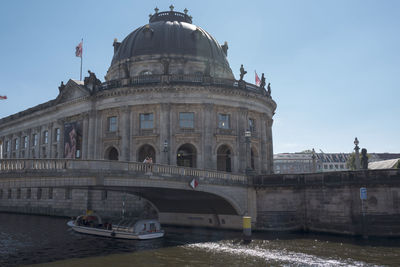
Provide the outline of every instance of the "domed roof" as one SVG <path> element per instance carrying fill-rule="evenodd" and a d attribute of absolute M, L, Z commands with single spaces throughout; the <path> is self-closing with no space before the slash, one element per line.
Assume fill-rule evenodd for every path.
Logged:
<path fill-rule="evenodd" d="M 152 15 L 147 25 L 140 27 L 131 33 L 116 47 L 114 56 L 111 65 L 113 65 L 123 60 L 137 56 L 148 55 L 180 55 L 199 56 L 220 64 L 229 67 L 226 57 L 226 47 L 225 51 L 211 35 L 203 29 L 193 24 L 190 16 L 185 13 L 176 12 L 171 10 L 171 11 L 156 13 Z"/>

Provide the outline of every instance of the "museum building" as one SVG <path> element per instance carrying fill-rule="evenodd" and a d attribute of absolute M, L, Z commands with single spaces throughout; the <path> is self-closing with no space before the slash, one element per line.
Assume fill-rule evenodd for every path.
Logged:
<path fill-rule="evenodd" d="M 272 125 L 276 104 L 271 97 L 270 86 L 265 90 L 265 79 L 259 86 L 243 81 L 246 72 L 242 65 L 240 79 L 235 79 L 227 59 L 228 43 L 221 45 L 208 32 L 192 23 L 192 17 L 188 15 L 186 8 L 183 13 L 174 11 L 172 5 L 170 11 L 160 12 L 156 9 L 149 19 L 149 23 L 136 29 L 121 42 L 115 39 L 113 43 L 114 55 L 103 83 L 91 71 L 84 81 L 69 80 L 66 84 L 61 83 L 57 98 L 0 120 L 1 158 L 52 158 L 99 159 L 142 162 L 147 158 L 152 158 L 153 163 L 166 164 L 230 172 L 244 172 L 250 168 L 256 173 L 273 173 Z"/>

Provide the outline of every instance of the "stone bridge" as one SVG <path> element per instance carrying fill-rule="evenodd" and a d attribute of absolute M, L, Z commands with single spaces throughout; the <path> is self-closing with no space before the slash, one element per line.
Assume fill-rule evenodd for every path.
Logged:
<path fill-rule="evenodd" d="M 95 160 L 40 159 L 39 159 L 2 159 L 0 163 L 0 194 L 2 199 L 15 199 L 14 203 L 21 199 L 21 190 L 44 188 L 60 188 L 115 191 L 136 195 L 148 200 L 158 212 L 159 218 L 162 223 L 181 225 L 222 227 L 223 228 L 240 228 L 242 215 L 251 215 L 256 219 L 256 211 L 252 209 L 255 200 L 253 191 L 248 187 L 248 178 L 244 175 L 157 164 L 149 164 L 130 162 Z M 194 188 L 189 184 L 195 180 L 199 185 Z M 88 199 L 86 208 L 90 208 L 92 204 L 90 199 Z M 91 198 L 89 193 L 86 197 Z"/>

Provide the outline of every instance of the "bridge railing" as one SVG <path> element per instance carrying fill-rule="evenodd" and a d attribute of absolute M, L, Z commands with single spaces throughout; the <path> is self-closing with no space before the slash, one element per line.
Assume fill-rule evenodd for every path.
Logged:
<path fill-rule="evenodd" d="M 185 167 L 157 164 L 150 164 L 135 162 L 109 161 L 105 160 L 84 160 L 62 159 L 0 159 L 0 172 L 5 172 L 27 170 L 86 170 L 123 171 L 127 171 L 151 174 L 157 174 L 163 176 L 187 176 L 202 179 L 218 180 L 243 184 L 247 184 L 248 182 L 247 176 L 243 174 L 236 174 L 218 171 L 197 169 Z"/>
<path fill-rule="evenodd" d="M 66 164 L 67 160 L 61 159 L 4 159 L 0 160 L 0 171 L 8 171 L 29 170 L 42 169 L 51 170 L 62 169 L 66 169 Z"/>

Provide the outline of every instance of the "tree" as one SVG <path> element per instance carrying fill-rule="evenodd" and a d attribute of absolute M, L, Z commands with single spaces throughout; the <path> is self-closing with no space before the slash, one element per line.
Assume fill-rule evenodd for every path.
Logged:
<path fill-rule="evenodd" d="M 400 169 L 400 160 L 398 160 L 396 164 L 394 166 L 395 169 Z"/>
<path fill-rule="evenodd" d="M 356 170 L 356 165 L 355 161 L 356 157 L 355 152 L 354 152 L 350 154 L 346 163 L 346 167 L 351 170 Z M 359 155 L 360 161 L 361 163 L 361 154 Z M 368 159 L 371 157 L 369 156 L 371 155 L 367 154 Z"/>

